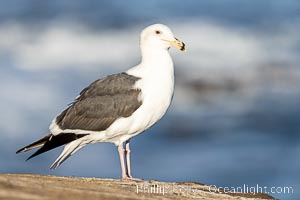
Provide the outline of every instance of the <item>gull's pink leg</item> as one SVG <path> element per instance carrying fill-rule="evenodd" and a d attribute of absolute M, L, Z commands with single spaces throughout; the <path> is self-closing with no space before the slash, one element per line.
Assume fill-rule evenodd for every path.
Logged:
<path fill-rule="evenodd" d="M 120 144 L 119 146 L 118 144 L 118 149 L 120 160 L 121 167 L 122 173 L 122 179 L 128 179 L 129 177 L 127 176 L 124 160 L 124 149 L 122 144 Z"/>
<path fill-rule="evenodd" d="M 143 181 L 143 179 L 135 178 L 133 178 L 131 174 L 130 159 L 130 147 L 129 142 L 131 141 L 127 140 L 125 143 L 126 160 L 127 176 L 127 178 L 125 179 L 136 181 Z"/>

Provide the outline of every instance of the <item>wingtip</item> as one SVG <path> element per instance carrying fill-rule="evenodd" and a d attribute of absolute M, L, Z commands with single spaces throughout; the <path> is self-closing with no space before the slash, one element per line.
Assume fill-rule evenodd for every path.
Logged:
<path fill-rule="evenodd" d="M 33 157 L 31 156 L 29 157 L 24 161 L 27 161 L 31 159 Z"/>
<path fill-rule="evenodd" d="M 27 161 L 36 156 L 36 151 L 35 153 L 29 156 L 26 160 Z"/>
<path fill-rule="evenodd" d="M 17 149 L 16 154 L 18 154 L 24 152 L 28 149 L 26 148 L 22 148 L 18 150 Z"/>

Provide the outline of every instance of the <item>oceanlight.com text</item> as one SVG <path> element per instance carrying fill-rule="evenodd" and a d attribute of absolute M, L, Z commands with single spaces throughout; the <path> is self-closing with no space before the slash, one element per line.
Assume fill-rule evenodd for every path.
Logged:
<path fill-rule="evenodd" d="M 210 192 L 227 193 L 249 193 L 254 194 L 258 193 L 275 194 L 293 194 L 294 190 L 293 187 L 287 186 L 270 186 L 272 187 L 265 186 L 261 186 L 258 184 L 254 185 L 256 186 L 251 186 L 244 184 L 244 185 L 236 187 L 218 187 L 215 185 L 213 185 L 209 186 L 209 190 Z"/>

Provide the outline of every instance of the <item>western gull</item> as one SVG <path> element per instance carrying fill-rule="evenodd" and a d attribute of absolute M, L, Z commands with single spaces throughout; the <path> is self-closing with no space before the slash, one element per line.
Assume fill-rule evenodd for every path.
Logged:
<path fill-rule="evenodd" d="M 131 68 L 125 72 L 108 76 L 97 80 L 81 91 L 80 95 L 61 113 L 55 117 L 49 127 L 50 133 L 33 143 L 20 149 L 15 153 L 25 152 L 37 147 L 41 147 L 26 160 L 45 152 L 65 144 L 63 151 L 52 165 L 50 169 L 55 169 L 65 160 L 87 144 L 99 142 L 110 142 L 115 144 L 118 148 L 122 173 L 122 179 L 136 180 L 131 176 L 130 159 L 130 149 L 129 144 L 131 138 L 143 132 L 161 119 L 166 112 L 172 100 L 174 88 L 174 71 L 173 62 L 168 50 L 172 45 L 182 51 L 185 51 L 185 44 L 175 37 L 171 30 L 166 25 L 160 24 L 155 24 L 145 28 L 140 34 L 141 63 Z"/>

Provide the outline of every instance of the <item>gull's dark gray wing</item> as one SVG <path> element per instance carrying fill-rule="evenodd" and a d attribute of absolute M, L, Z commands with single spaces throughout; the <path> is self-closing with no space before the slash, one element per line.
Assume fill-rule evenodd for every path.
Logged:
<path fill-rule="evenodd" d="M 62 130 L 69 129 L 75 129 L 95 131 L 101 131 L 106 129 L 117 119 L 121 117 L 129 117 L 140 107 L 142 103 L 139 97 L 141 90 L 134 88 L 135 83 L 141 78 L 133 76 L 124 73 L 120 73 L 97 80 L 83 90 L 73 103 L 56 118 L 56 123 Z"/>

